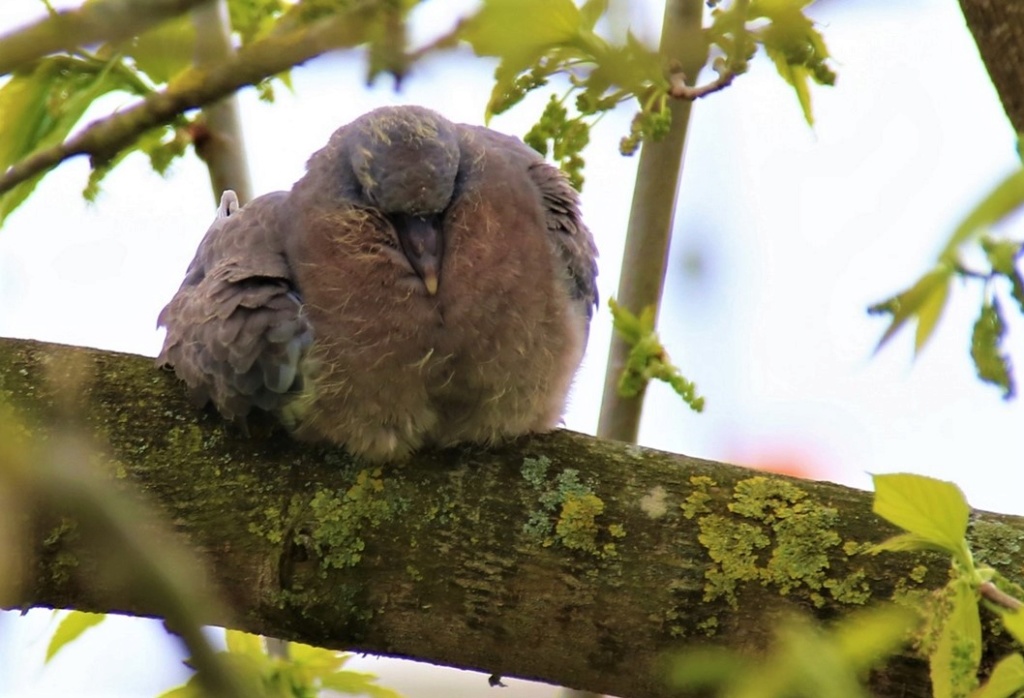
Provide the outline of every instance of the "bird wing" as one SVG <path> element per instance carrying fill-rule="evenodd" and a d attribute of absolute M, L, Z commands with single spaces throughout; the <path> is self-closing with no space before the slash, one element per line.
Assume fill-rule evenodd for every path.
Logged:
<path fill-rule="evenodd" d="M 585 305 L 587 316 L 591 316 L 598 301 L 597 278 L 597 250 L 592 235 L 582 220 L 579 208 L 579 195 L 562 172 L 544 161 L 539 161 L 529 167 L 529 174 L 540 191 L 543 198 L 547 227 L 555 246 L 568 273 L 571 297 Z"/>
<path fill-rule="evenodd" d="M 531 180 L 541 195 L 547 229 L 550 234 L 550 241 L 557 252 L 567 274 L 570 297 L 584 306 L 587 319 L 591 317 L 598 302 L 597 277 L 597 250 L 592 235 L 582 219 L 579 207 L 579 195 L 559 169 L 549 164 L 534 150 L 517 138 L 496 132 L 483 127 L 463 124 L 465 132 L 488 149 L 497 149 L 506 157 L 523 163 Z"/>
<path fill-rule="evenodd" d="M 227 418 L 243 418 L 253 406 L 275 411 L 303 387 L 300 363 L 313 340 L 312 328 L 306 316 L 282 247 L 288 220 L 288 194 L 282 191 L 260 197 L 239 210 L 234 192 L 225 192 L 218 214 L 199 247 L 179 290 L 160 314 L 157 325 L 167 327 L 167 335 L 157 364 L 171 367 L 188 386 L 195 401 L 201 404 L 210 399 Z"/>

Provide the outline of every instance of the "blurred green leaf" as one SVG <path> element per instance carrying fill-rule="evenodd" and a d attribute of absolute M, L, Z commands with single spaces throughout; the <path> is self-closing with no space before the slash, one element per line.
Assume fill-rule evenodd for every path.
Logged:
<path fill-rule="evenodd" d="M 780 76 L 794 88 L 807 123 L 813 126 L 813 118 L 809 80 L 828 85 L 834 84 L 835 75 L 826 63 L 829 53 L 822 36 L 815 28 L 813 22 L 801 12 L 807 2 L 780 0 L 756 0 L 750 4 L 749 18 L 763 17 L 771 21 L 768 25 L 755 34 L 762 43 L 768 56 L 773 61 Z"/>
<path fill-rule="evenodd" d="M 465 23 L 462 30 L 462 37 L 469 42 L 477 55 L 498 57 L 523 69 L 533 63 L 537 56 L 550 47 L 571 42 L 577 37 L 582 25 L 582 15 L 572 0 L 484 0 L 481 10 Z"/>
<path fill-rule="evenodd" d="M 978 377 L 983 381 L 997 386 L 1003 389 L 1003 399 L 1011 399 L 1015 393 L 1015 383 L 1011 361 L 1001 350 L 1006 328 L 998 299 L 994 297 L 990 303 L 984 303 L 979 316 L 973 327 L 970 353 L 975 365 Z"/>
<path fill-rule="evenodd" d="M 971 564 L 965 540 L 970 508 L 961 490 L 953 483 L 915 474 L 882 474 L 873 476 L 875 491 L 873 511 L 895 525 L 943 549 L 969 568 Z"/>
<path fill-rule="evenodd" d="M 1010 633 L 1018 643 L 1024 645 L 1024 611 L 1019 609 L 1015 611 L 1001 609 L 999 615 L 1004 626 Z"/>
<path fill-rule="evenodd" d="M 1024 690 L 1024 658 L 1018 652 L 1003 658 L 997 663 L 985 684 L 970 694 L 972 698 L 1009 698 Z M 1018 636 L 1018 642 L 1022 641 Z"/>
<path fill-rule="evenodd" d="M 983 233 L 1021 206 L 1024 201 L 1024 168 L 1021 168 L 1004 179 L 971 211 L 957 227 L 940 256 L 942 260 L 955 258 L 956 249 L 972 238 Z"/>
<path fill-rule="evenodd" d="M 61 621 L 49 643 L 44 660 L 46 664 L 65 646 L 75 640 L 88 629 L 102 622 L 107 617 L 103 614 L 74 611 L 70 611 Z"/>
<path fill-rule="evenodd" d="M 909 319 L 917 317 L 919 322 L 915 338 L 915 351 L 919 353 L 933 334 L 935 327 L 948 298 L 949 287 L 953 274 L 952 266 L 940 265 L 926 274 L 909 289 L 883 302 L 870 307 L 867 311 L 872 314 L 892 314 L 892 320 L 879 342 L 876 351 L 882 348 Z"/>
<path fill-rule="evenodd" d="M 181 72 L 191 66 L 195 55 L 196 31 L 191 17 L 187 14 L 162 23 L 138 36 L 112 47 L 113 52 L 123 54 L 131 58 L 138 69 L 148 76 L 156 84 L 165 84 Z"/>
<path fill-rule="evenodd" d="M 1017 262 L 1024 247 L 1022 243 L 1012 240 L 996 239 L 986 236 L 979 241 L 987 257 L 994 273 L 1005 277 L 1011 283 L 1011 295 L 1017 303 L 1021 313 L 1024 314 L 1024 281 L 1017 267 Z"/>
<path fill-rule="evenodd" d="M 929 657 L 930 674 L 934 698 L 957 698 L 968 695 L 978 684 L 977 676 L 981 658 L 982 640 L 977 591 L 969 579 L 959 578 L 951 582 L 950 609 L 944 621 L 937 645 Z"/>
<path fill-rule="evenodd" d="M 232 29 L 240 35 L 243 46 L 262 36 L 273 26 L 275 20 L 283 13 L 285 7 L 281 0 L 228 0 L 229 15 Z"/>
<path fill-rule="evenodd" d="M 99 97 L 112 91 L 121 90 L 138 93 L 140 85 L 112 64 L 104 64 L 94 60 L 56 56 L 38 61 L 33 71 L 16 75 L 0 88 L 0 172 L 38 150 L 58 144 L 66 138 L 91 104 Z M 44 175 L 40 174 L 0 195 L 0 224 L 22 203 L 35 188 Z"/>

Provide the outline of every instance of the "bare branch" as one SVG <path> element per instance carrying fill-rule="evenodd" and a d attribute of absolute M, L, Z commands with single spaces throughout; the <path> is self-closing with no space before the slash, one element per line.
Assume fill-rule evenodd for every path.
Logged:
<path fill-rule="evenodd" d="M 641 150 L 628 227 L 617 298 L 620 305 L 639 315 L 646 306 L 659 306 L 667 264 L 667 258 L 691 103 L 686 101 L 673 101 L 668 104 L 672 112 L 671 130 L 662 141 L 645 140 Z M 598 430 L 600 437 L 632 442 L 636 441 L 644 393 L 630 398 L 618 394 L 619 378 L 628 361 L 631 347 L 622 337 L 614 335 L 611 342 Z M 663 51 L 700 45 L 695 39 L 701 30 L 702 0 L 671 0 L 666 3 L 660 44 Z M 694 72 L 706 61 L 705 54 L 684 52 L 683 59 Z"/>
<path fill-rule="evenodd" d="M 254 198 L 248 162 L 246 154 L 237 95 L 232 95 L 204 107 L 203 116 L 208 135 L 201 144 L 196 142 L 196 150 L 207 166 L 210 176 L 214 202 L 219 201 L 223 191 L 234 190 L 243 204 Z M 231 42 L 231 30 L 226 0 L 217 1 L 194 11 L 193 22 L 197 33 L 196 56 L 195 63 L 197 67 L 214 66 L 230 58 L 234 52 Z"/>
<path fill-rule="evenodd" d="M 354 46 L 363 40 L 363 19 L 373 11 L 371 6 L 361 6 L 353 11 L 332 16 L 281 35 L 274 35 L 245 47 L 223 63 L 208 67 L 196 66 L 176 79 L 165 90 L 151 94 L 140 102 L 113 115 L 97 121 L 59 145 L 38 152 L 11 166 L 0 178 L 0 193 L 11 189 L 18 184 L 53 168 L 65 160 L 77 155 L 90 155 L 94 164 L 107 161 L 149 129 L 168 122 L 181 113 L 211 103 L 244 87 L 256 83 L 331 50 Z"/>
<path fill-rule="evenodd" d="M 61 50 L 68 51 L 89 44 L 129 38 L 162 21 L 184 13 L 210 0 L 150 0 L 143 2 L 136 0 L 96 0 L 77 9 L 61 12 L 0 36 L 0 75 L 5 75 L 47 55 Z"/>

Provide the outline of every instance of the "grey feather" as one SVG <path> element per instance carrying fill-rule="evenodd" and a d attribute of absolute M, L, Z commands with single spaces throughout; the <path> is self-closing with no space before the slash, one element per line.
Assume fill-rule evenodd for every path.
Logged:
<path fill-rule="evenodd" d="M 356 455 L 377 460 L 400 459 L 421 446 L 495 442 L 529 432 L 549 430 L 559 424 L 574 373 L 581 359 L 596 299 L 596 246 L 580 216 L 578 196 L 561 174 L 517 139 L 480 127 L 455 124 L 421 107 L 386 107 L 372 112 L 337 130 L 325 147 L 310 158 L 305 176 L 288 192 L 269 193 L 239 209 L 236 197 L 228 191 L 178 291 L 158 319 L 169 330 L 158 363 L 172 366 L 198 403 L 210 399 L 225 416 L 239 420 L 255 408 L 274 412 L 301 438 L 327 439 L 343 445 Z"/>

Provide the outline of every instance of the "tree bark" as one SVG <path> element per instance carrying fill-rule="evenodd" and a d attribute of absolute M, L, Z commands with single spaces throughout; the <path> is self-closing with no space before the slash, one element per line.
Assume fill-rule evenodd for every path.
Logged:
<path fill-rule="evenodd" d="M 205 617 L 208 622 L 322 646 L 405 657 L 635 698 L 671 695 L 662 678 L 667 653 L 690 644 L 711 642 L 752 651 L 765 646 L 780 615 L 795 611 L 827 619 L 912 586 L 910 569 L 925 565 L 924 587 L 937 588 L 947 579 L 948 560 L 928 554 L 856 554 L 863 546 L 888 538 L 894 530 L 871 513 L 871 494 L 827 483 L 796 480 L 560 431 L 489 449 L 470 447 L 418 454 L 408 463 L 378 467 L 361 464 L 337 448 L 295 442 L 267 423 L 251 424 L 249 436 L 209 411 L 189 407 L 177 379 L 154 368 L 149 358 L 0 338 L 0 406 L 14 411 L 4 419 L 35 445 L 55 444 L 68 429 L 85 429 L 103 446 L 91 459 L 115 489 L 134 489 L 172 522 L 178 538 L 201 558 L 228 606 Z M 38 606 L 149 615 L 156 611 L 144 595 L 126 592 L 100 563 L 116 560 L 116 551 L 97 550 L 65 511 L 39 511 L 23 493 L 9 492 L 30 543 L 11 575 L 5 608 Z M 979 513 L 974 525 L 986 527 L 984 560 L 999 561 L 1012 578 L 1021 567 L 1022 519 Z M 927 667 L 908 655 L 875 672 L 872 686 L 877 696 L 930 696 Z M 1006 647 L 992 646 L 988 656 L 1001 657 Z"/>
<path fill-rule="evenodd" d="M 969 28 L 974 38 L 987 70 L 999 95 L 1010 122 L 1018 133 L 1024 133 L 1024 51 L 1024 4 L 1010 0 L 960 0 L 960 4 Z"/>

